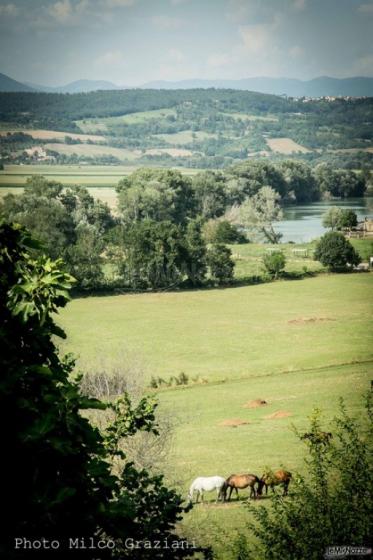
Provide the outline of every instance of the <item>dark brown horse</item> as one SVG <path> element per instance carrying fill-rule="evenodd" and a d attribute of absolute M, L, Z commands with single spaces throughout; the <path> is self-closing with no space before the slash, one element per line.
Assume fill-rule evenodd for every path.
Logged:
<path fill-rule="evenodd" d="M 256 475 L 250 474 L 233 474 L 227 478 L 223 486 L 221 491 L 223 496 L 223 500 L 226 501 L 226 494 L 229 487 L 229 492 L 228 501 L 230 501 L 231 495 L 234 488 L 236 490 L 237 500 L 238 498 L 238 489 L 242 489 L 250 487 L 250 498 L 256 498 L 256 494 L 255 485 L 260 483 L 259 479 Z"/>
<path fill-rule="evenodd" d="M 259 482 L 258 490 L 257 492 L 258 496 L 261 496 L 263 492 L 263 488 L 264 486 L 267 495 L 269 486 L 274 492 L 274 486 L 281 485 L 283 486 L 283 494 L 285 497 L 288 493 L 288 489 L 292 476 L 291 472 L 281 469 L 273 473 L 270 471 L 263 474 Z"/>

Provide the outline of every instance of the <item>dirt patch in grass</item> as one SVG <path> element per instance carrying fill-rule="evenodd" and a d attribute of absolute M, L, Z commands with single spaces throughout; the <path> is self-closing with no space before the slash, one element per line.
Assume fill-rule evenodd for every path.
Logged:
<path fill-rule="evenodd" d="M 311 323 L 322 322 L 334 321 L 337 320 L 332 318 L 326 317 L 312 317 L 308 318 L 301 318 L 293 319 L 288 321 L 289 324 L 307 324 Z"/>
<path fill-rule="evenodd" d="M 267 401 L 266 401 L 262 399 L 255 399 L 244 404 L 243 407 L 244 408 L 256 408 L 268 405 Z"/>
<path fill-rule="evenodd" d="M 246 425 L 250 423 L 246 421 L 239 419 L 227 419 L 218 424 L 220 425 L 218 426 L 227 427 L 232 427 L 234 428 L 242 425 Z"/>
<path fill-rule="evenodd" d="M 287 411 L 279 410 L 281 411 L 277 411 L 269 415 L 265 416 L 266 419 L 278 419 L 285 418 L 293 415 L 292 414 L 292 413 Z"/>

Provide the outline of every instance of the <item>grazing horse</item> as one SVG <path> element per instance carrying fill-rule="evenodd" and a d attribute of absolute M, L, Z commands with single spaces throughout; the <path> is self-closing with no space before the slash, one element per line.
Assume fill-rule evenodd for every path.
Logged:
<path fill-rule="evenodd" d="M 271 487 L 272 491 L 274 491 L 274 486 L 283 485 L 283 494 L 285 497 L 288 493 L 288 487 L 292 478 L 292 474 L 288 471 L 287 471 L 281 469 L 273 473 L 270 471 L 263 474 L 260 480 L 257 493 L 260 497 L 262 495 L 263 487 L 265 487 L 266 495 L 268 492 L 268 487 Z"/>
<path fill-rule="evenodd" d="M 228 498 L 228 501 L 230 501 L 233 489 L 235 489 L 237 498 L 238 500 L 238 489 L 242 489 L 250 487 L 250 498 L 256 498 L 256 494 L 255 485 L 260 483 L 259 479 L 256 475 L 250 474 L 242 474 L 238 475 L 234 474 L 227 478 L 222 489 L 224 501 L 226 501 L 227 488 L 231 489 L 230 490 Z"/>
<path fill-rule="evenodd" d="M 188 494 L 188 498 L 191 503 L 193 499 L 194 492 L 197 492 L 196 503 L 198 503 L 198 498 L 201 497 L 201 501 L 203 502 L 203 491 L 209 492 L 215 489 L 217 494 L 216 503 L 221 495 L 221 491 L 223 486 L 225 482 L 224 478 L 220 476 L 213 476 L 211 477 L 199 477 L 195 479 L 192 483 Z"/>

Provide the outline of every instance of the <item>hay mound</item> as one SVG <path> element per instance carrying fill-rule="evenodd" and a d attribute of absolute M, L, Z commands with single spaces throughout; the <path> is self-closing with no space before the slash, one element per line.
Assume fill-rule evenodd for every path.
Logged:
<path fill-rule="evenodd" d="M 244 408 L 256 408 L 260 407 L 265 406 L 268 404 L 265 400 L 261 399 L 257 399 L 250 401 L 243 405 Z"/>
<path fill-rule="evenodd" d="M 249 422 L 239 419 L 229 419 L 222 421 L 219 425 L 219 426 L 228 427 L 235 427 L 249 424 Z"/>
<path fill-rule="evenodd" d="M 285 418 L 293 415 L 292 414 L 291 412 L 285 411 L 279 410 L 281 411 L 277 411 L 269 415 L 265 416 L 266 419 L 278 419 Z"/>

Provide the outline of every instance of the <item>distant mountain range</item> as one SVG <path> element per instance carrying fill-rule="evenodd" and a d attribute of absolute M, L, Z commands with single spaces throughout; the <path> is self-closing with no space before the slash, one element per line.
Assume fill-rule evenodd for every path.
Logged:
<path fill-rule="evenodd" d="M 257 77 L 238 80 L 187 80 L 175 82 L 161 81 L 148 82 L 140 87 L 146 89 L 183 89 L 206 88 L 226 88 L 240 90 L 246 90 L 277 95 L 285 95 L 295 97 L 299 97 L 306 96 L 311 97 L 334 96 L 373 96 L 373 78 L 363 77 L 356 77 L 341 79 L 333 78 L 325 76 L 316 78 L 308 81 L 286 78 Z"/>
<path fill-rule="evenodd" d="M 45 86 L 32 83 L 26 82 L 26 85 L 30 87 L 35 91 L 47 92 L 54 93 L 83 93 L 100 90 L 107 90 L 126 89 L 123 87 L 118 86 L 113 83 L 108 81 L 84 80 L 78 80 L 62 86 L 53 87 L 49 86 Z"/>
<path fill-rule="evenodd" d="M 254 91 L 263 93 L 296 97 L 349 96 L 357 97 L 366 96 L 373 97 L 373 78 L 365 77 L 356 77 L 341 79 L 324 76 L 307 81 L 285 78 L 256 77 L 237 80 L 204 80 L 200 79 L 177 81 L 151 81 L 138 87 L 142 89 L 172 89 L 219 88 Z M 119 86 L 109 81 L 83 80 L 78 80 L 62 86 L 56 87 L 45 86 L 32 83 L 22 83 L 0 73 L 0 91 L 6 92 L 13 91 L 37 91 L 57 93 L 78 93 L 102 90 L 114 90 L 129 89 L 124 86 Z"/>

